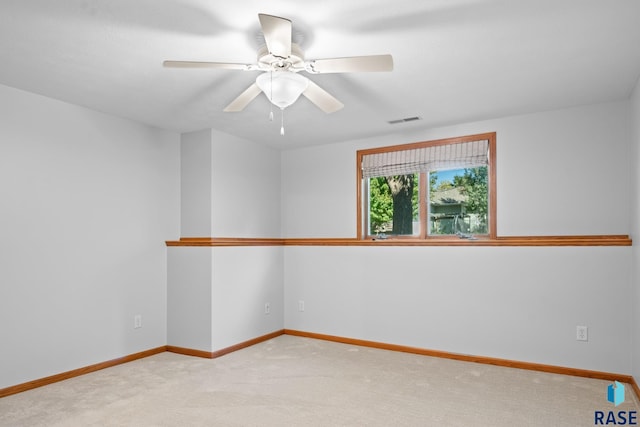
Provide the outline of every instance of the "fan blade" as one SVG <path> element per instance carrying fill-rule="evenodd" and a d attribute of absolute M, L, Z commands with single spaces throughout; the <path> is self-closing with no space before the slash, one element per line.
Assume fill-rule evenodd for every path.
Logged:
<path fill-rule="evenodd" d="M 177 61 L 167 60 L 163 62 L 163 67 L 174 68 L 212 68 L 221 69 L 244 70 L 249 70 L 252 66 L 247 64 L 227 63 L 209 62 L 187 61 Z"/>
<path fill-rule="evenodd" d="M 242 93 L 228 105 L 224 108 L 223 112 L 239 112 L 243 110 L 250 102 L 262 92 L 260 88 L 254 83 L 250 86 Z"/>
<path fill-rule="evenodd" d="M 292 25 L 290 20 L 275 16 L 264 14 L 259 14 L 259 18 L 265 40 L 269 53 L 274 56 L 281 58 L 289 58 L 291 55 Z"/>
<path fill-rule="evenodd" d="M 333 73 L 356 72 L 380 72 L 393 70 L 393 59 L 391 55 L 378 55 L 323 59 L 313 60 L 308 62 L 308 68 L 311 73 Z"/>
<path fill-rule="evenodd" d="M 344 107 L 342 103 L 312 81 L 309 80 L 307 88 L 302 94 L 313 103 L 327 114 L 337 111 Z"/>

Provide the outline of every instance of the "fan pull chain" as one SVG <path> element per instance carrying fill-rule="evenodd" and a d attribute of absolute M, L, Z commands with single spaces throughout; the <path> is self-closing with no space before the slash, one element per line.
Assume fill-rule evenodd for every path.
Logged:
<path fill-rule="evenodd" d="M 284 135 L 284 108 L 282 108 L 281 111 L 281 127 L 280 134 L 283 135 Z"/>
<path fill-rule="evenodd" d="M 273 113 L 273 72 L 271 69 L 270 76 L 270 109 L 269 120 L 272 121 L 274 116 Z"/>

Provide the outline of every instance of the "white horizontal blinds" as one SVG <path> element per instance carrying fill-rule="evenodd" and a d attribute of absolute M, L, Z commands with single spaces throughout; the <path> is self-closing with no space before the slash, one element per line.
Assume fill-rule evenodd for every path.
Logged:
<path fill-rule="evenodd" d="M 427 173 L 435 170 L 467 168 L 484 166 L 488 164 L 488 156 L 489 140 L 483 140 L 430 146 L 413 149 L 386 152 L 362 155 L 362 178 L 368 178 L 382 176 L 404 175 L 416 173 Z"/>

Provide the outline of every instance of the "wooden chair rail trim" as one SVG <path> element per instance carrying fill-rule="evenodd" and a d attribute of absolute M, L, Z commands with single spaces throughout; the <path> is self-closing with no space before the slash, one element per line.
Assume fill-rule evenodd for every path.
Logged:
<path fill-rule="evenodd" d="M 503 236 L 492 239 L 486 238 L 479 238 L 475 240 L 445 237 L 441 238 L 413 239 L 389 239 L 383 240 L 348 238 L 241 238 L 219 237 L 196 237 L 182 238 L 177 241 L 166 241 L 166 246 L 206 246 L 211 247 L 234 246 L 520 246 L 524 247 L 529 246 L 632 246 L 632 239 L 627 235 L 583 235 L 579 236 Z"/>
<path fill-rule="evenodd" d="M 166 246 L 280 246 L 284 245 L 284 239 L 280 238 L 236 238 L 214 237 L 184 237 L 177 241 L 167 241 Z"/>

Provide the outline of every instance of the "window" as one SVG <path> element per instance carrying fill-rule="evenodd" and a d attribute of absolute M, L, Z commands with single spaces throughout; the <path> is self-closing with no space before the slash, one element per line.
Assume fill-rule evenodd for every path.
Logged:
<path fill-rule="evenodd" d="M 358 238 L 370 238 L 383 236 L 420 239 L 449 237 L 474 238 L 478 237 L 495 238 L 496 234 L 495 179 L 496 133 L 489 133 L 439 140 L 357 151 L 358 179 Z"/>

